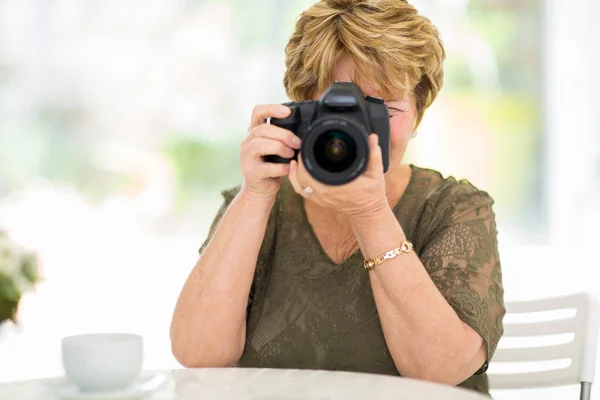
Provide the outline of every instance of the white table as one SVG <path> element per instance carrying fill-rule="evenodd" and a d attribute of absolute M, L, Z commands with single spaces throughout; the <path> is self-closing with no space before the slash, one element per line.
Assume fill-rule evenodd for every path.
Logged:
<path fill-rule="evenodd" d="M 268 400 L 361 400 L 397 399 L 440 400 L 481 400 L 489 398 L 475 392 L 453 387 L 405 378 L 360 373 L 324 371 L 272 369 L 196 369 L 164 371 L 168 378 L 167 384 L 147 398 L 153 400 L 251 400 L 255 399 Z M 57 380 L 40 380 L 13 383 L 0 385 L 0 400 L 52 400 L 57 399 L 46 391 L 42 390 L 43 385 Z"/>

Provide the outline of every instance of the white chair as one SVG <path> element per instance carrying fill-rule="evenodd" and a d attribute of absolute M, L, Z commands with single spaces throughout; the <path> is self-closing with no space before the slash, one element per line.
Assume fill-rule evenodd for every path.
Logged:
<path fill-rule="evenodd" d="M 515 302 L 506 302 L 507 314 L 504 326 L 504 335 L 492 359 L 488 376 L 491 390 L 551 387 L 573 384 L 581 384 L 580 400 L 590 400 L 591 386 L 594 381 L 600 312 L 598 304 L 594 297 L 585 293 L 568 296 L 531 301 Z M 494 373 L 494 367 L 506 363 L 547 362 L 570 359 L 570 364 L 562 368 L 541 371 L 518 373 Z M 515 338 L 522 340 L 537 338 L 541 340 L 544 336 L 570 334 L 574 338 L 567 343 L 521 348 L 502 348 L 502 343 Z M 510 323 L 510 319 L 521 314 L 548 312 L 556 314 L 563 310 L 574 310 L 576 315 L 563 319 L 538 322 L 528 322 Z"/>

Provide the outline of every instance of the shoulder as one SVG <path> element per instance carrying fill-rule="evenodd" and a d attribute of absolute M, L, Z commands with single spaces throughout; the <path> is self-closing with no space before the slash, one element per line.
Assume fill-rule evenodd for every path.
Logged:
<path fill-rule="evenodd" d="M 458 179 L 453 176 L 444 176 L 440 171 L 412 166 L 413 170 L 413 176 L 410 181 L 413 187 L 410 191 L 414 199 L 415 204 L 420 204 L 420 212 L 418 212 L 418 221 L 415 226 L 415 240 L 423 246 L 440 232 L 455 226 L 474 223 L 478 221 L 485 221 L 485 225 L 491 229 L 495 227 L 495 214 L 493 208 L 494 201 L 487 192 L 478 188 L 466 179 Z"/>
<path fill-rule="evenodd" d="M 493 198 L 485 191 L 478 188 L 466 179 L 458 179 L 451 175 L 444 176 L 440 171 L 420 167 L 412 165 L 413 175 L 411 179 L 411 183 L 429 207 L 433 207 L 437 209 L 445 209 L 451 207 L 455 208 L 463 206 L 473 205 L 475 203 L 483 205 L 492 206 L 494 202 Z"/>
<path fill-rule="evenodd" d="M 415 233 L 415 240 L 414 244 L 420 256 L 427 257 L 437 254 L 444 254 L 453 246 L 457 248 L 468 243 L 478 243 L 476 252 L 474 247 L 469 248 L 477 255 L 489 257 L 496 257 L 497 249 L 497 233 L 496 216 L 492 206 L 494 202 L 491 196 L 485 191 L 478 188 L 466 179 L 457 179 L 452 176 L 444 176 L 436 170 L 419 169 L 417 175 L 429 176 L 429 186 L 423 212 L 420 216 Z"/>

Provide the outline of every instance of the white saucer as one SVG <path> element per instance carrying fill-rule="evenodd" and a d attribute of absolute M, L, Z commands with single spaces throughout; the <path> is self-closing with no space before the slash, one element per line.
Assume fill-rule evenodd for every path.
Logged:
<path fill-rule="evenodd" d="M 50 392 L 59 399 L 68 400 L 136 400 L 144 397 L 161 388 L 167 381 L 167 376 L 163 373 L 156 372 L 154 373 L 145 373 L 139 376 L 131 386 L 123 389 L 106 391 L 82 392 L 72 383 L 65 378 L 60 378 L 46 381 L 42 384 L 43 388 Z"/>

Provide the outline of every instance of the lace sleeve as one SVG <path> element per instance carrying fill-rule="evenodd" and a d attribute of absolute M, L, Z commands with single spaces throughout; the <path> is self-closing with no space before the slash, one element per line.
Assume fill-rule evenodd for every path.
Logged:
<path fill-rule="evenodd" d="M 428 243 L 423 247 L 420 258 L 438 289 L 453 308 L 461 320 L 478 332 L 485 342 L 487 349 L 487 361 L 476 374 L 484 373 L 503 333 L 502 319 L 505 313 L 501 269 L 498 251 L 495 215 L 492 209 L 493 201 L 487 193 L 478 190 L 468 183 L 461 182 L 443 191 L 432 213 L 432 229 Z"/>

